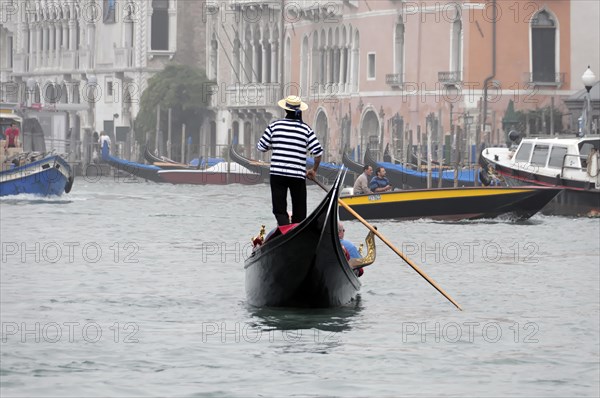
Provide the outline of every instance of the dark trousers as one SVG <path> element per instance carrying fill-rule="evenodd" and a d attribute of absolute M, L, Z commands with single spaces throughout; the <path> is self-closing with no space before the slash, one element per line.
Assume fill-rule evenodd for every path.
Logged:
<path fill-rule="evenodd" d="M 292 202 L 292 223 L 298 223 L 302 221 L 306 218 L 307 207 L 306 200 L 307 202 L 306 184 L 305 180 L 300 178 L 287 177 L 276 175 L 270 175 L 270 184 L 271 188 L 273 213 L 279 226 L 290 224 L 289 217 L 287 211 L 287 191 L 289 188 Z"/>

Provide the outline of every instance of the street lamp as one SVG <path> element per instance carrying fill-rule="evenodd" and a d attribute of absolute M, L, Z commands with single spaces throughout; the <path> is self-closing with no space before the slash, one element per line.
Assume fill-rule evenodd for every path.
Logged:
<path fill-rule="evenodd" d="M 587 93 L 585 98 L 583 110 L 582 115 L 582 130 L 584 125 L 586 130 L 581 132 L 582 137 L 586 133 L 591 134 L 592 118 L 591 96 L 590 91 L 596 82 L 596 77 L 588 64 L 588 67 L 582 76 L 582 81 L 586 89 Z"/>

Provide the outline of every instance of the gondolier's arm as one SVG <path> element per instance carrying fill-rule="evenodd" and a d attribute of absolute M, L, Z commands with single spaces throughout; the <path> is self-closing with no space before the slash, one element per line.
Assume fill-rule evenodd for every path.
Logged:
<path fill-rule="evenodd" d="M 313 169 L 308 170 L 307 173 L 307 178 L 311 179 L 311 180 L 315 178 L 316 174 L 317 171 L 321 161 L 322 156 L 321 155 L 314 157 L 314 164 L 312 168 Z"/>

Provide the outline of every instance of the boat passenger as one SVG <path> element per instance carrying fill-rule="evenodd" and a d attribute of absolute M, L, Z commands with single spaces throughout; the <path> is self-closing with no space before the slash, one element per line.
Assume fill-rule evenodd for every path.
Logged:
<path fill-rule="evenodd" d="M 107 134 L 106 132 L 102 131 L 100 134 L 99 142 L 101 150 L 104 146 L 105 141 L 108 145 L 109 150 L 110 150 L 111 142 L 110 138 Z"/>
<path fill-rule="evenodd" d="M 346 255 L 347 253 L 346 259 L 349 260 L 353 258 L 362 258 L 357 248 L 353 243 L 349 241 L 344 239 L 345 229 L 342 223 L 338 221 L 338 235 L 340 239 L 340 242 L 345 250 Z M 364 271 L 361 266 L 361 268 L 353 269 L 353 270 L 358 277 L 363 275 Z"/>
<path fill-rule="evenodd" d="M 19 130 L 17 126 L 16 127 L 16 123 L 12 122 L 9 128 L 5 130 L 6 141 L 5 142 L 5 147 L 4 149 L 10 148 L 14 148 L 19 146 L 18 143 Z"/>
<path fill-rule="evenodd" d="M 369 189 L 369 185 L 368 181 L 373 171 L 372 167 L 369 165 L 365 165 L 363 168 L 363 172 L 356 180 L 354 185 L 353 190 L 354 195 L 365 194 L 370 194 L 373 192 Z"/>
<path fill-rule="evenodd" d="M 376 176 L 372 178 L 370 183 L 369 188 L 375 193 L 387 192 L 392 190 L 392 186 L 389 184 L 389 180 L 385 177 L 386 171 L 384 167 L 378 167 L 376 171 Z"/>
<path fill-rule="evenodd" d="M 274 121 L 267 126 L 257 145 L 257 149 L 264 153 L 272 149 L 270 172 L 270 181 L 273 211 L 279 226 L 291 224 L 287 212 L 287 192 L 289 188 L 292 202 L 292 223 L 299 223 L 306 218 L 307 209 L 306 178 L 314 179 L 322 157 L 323 150 L 312 128 L 302 120 L 302 111 L 307 110 L 309 106 L 297 96 L 290 96 L 279 101 L 277 105 L 286 111 L 285 118 Z M 306 155 L 309 151 L 314 157 L 314 164 L 312 169 L 306 171 Z"/>

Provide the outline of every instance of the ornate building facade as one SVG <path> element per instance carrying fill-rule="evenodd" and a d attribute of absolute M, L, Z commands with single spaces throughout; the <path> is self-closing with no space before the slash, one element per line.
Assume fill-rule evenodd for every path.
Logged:
<path fill-rule="evenodd" d="M 396 158 L 407 159 L 409 147 L 423 143 L 429 133 L 437 143 L 462 145 L 465 151 L 479 143 L 504 144 L 507 125 L 504 119 L 511 101 L 515 109 L 528 115 L 524 127 L 529 133 L 556 134 L 572 129 L 575 117 L 569 114 L 562 100 L 581 89 L 580 78 L 588 63 L 598 71 L 598 29 L 583 31 L 573 19 L 584 14 L 598 15 L 598 5 L 579 0 L 515 2 L 485 1 L 402 1 L 398 0 L 264 1 L 229 0 L 211 2 L 207 12 L 208 42 L 207 68 L 220 85 L 214 103 L 217 116 L 211 129 L 223 145 L 233 136 L 252 154 L 257 137 L 270 119 L 282 115 L 275 105 L 277 99 L 289 94 L 301 95 L 311 105 L 304 117 L 317 133 L 326 150 L 325 160 L 339 161 L 344 148 L 363 150 L 369 145 L 381 154 L 386 146 Z"/>
<path fill-rule="evenodd" d="M 94 132 L 105 131 L 119 141 L 125 141 L 132 137 L 133 122 L 139 109 L 141 96 L 150 78 L 172 60 L 195 65 L 204 65 L 204 24 L 198 24 L 203 8 L 199 2 L 171 0 L 1 0 L 2 18 L 1 36 L 2 48 L 12 55 L 11 59 L 3 57 L 1 65 L 2 101 L 19 103 L 24 110 L 41 110 L 34 115 L 52 114 L 54 120 L 46 134 L 58 143 L 62 141 L 83 142 L 85 150 Z M 57 113 L 65 116 L 63 122 L 58 122 Z"/>

